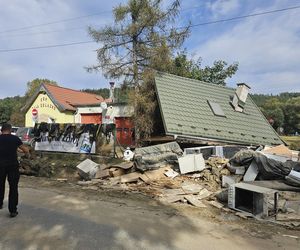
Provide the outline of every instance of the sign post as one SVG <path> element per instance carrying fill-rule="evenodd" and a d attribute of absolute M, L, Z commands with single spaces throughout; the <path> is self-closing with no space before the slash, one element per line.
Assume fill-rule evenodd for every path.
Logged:
<path fill-rule="evenodd" d="M 32 108 L 32 119 L 35 126 L 36 121 L 37 123 L 38 115 L 38 111 L 35 107 L 33 110 Z"/>

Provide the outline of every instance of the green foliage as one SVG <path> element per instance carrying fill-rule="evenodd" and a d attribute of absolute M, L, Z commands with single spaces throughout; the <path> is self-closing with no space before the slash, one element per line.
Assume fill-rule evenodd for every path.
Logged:
<path fill-rule="evenodd" d="M 8 122 L 12 122 L 11 119 L 10 120 L 12 114 L 19 105 L 23 100 L 24 99 L 18 96 L 17 96 L 15 97 L 9 97 L 2 99 L 0 99 L 0 123 Z M 20 124 L 12 123 L 13 125 L 17 126 Z M 20 113 L 20 111 L 17 112 Z"/>
<path fill-rule="evenodd" d="M 300 93 L 282 93 L 275 96 L 271 95 L 267 95 L 257 94 L 252 95 L 252 98 L 261 109 L 267 119 L 271 119 L 275 122 L 271 125 L 276 129 L 282 127 L 284 131 L 284 134 L 293 134 L 300 131 Z"/>
<path fill-rule="evenodd" d="M 277 108 L 267 109 L 262 108 L 262 111 L 268 121 L 274 120 L 273 121 L 271 124 L 275 130 L 276 130 L 281 127 L 282 127 L 284 120 L 284 114 L 282 109 L 278 107 Z"/>
<path fill-rule="evenodd" d="M 114 89 L 115 102 L 128 102 L 130 88 L 126 86 L 122 86 L 122 87 Z M 83 89 L 80 91 L 96 94 L 101 96 L 105 99 L 109 98 L 110 89 L 108 88 L 101 88 L 99 89 Z"/>
<path fill-rule="evenodd" d="M 31 81 L 27 82 L 27 89 L 25 94 L 25 98 L 27 99 L 34 95 L 34 94 L 40 86 L 42 83 L 46 83 L 54 85 L 58 85 L 57 82 L 51 80 L 45 79 L 41 79 L 37 78 Z"/>
<path fill-rule="evenodd" d="M 6 107 L 8 106 L 1 105 L 0 108 L 0 123 L 4 123 L 9 121 L 10 117 L 10 116 L 12 109 L 10 106 Z"/>
<path fill-rule="evenodd" d="M 109 98 L 109 94 L 110 92 L 109 88 L 102 88 L 98 89 L 83 89 L 80 91 L 94 94 L 99 95 L 106 99 L 107 98 Z"/>
<path fill-rule="evenodd" d="M 283 111 L 285 116 L 284 125 L 285 133 L 288 134 L 294 134 L 297 130 L 298 134 L 300 130 L 300 97 L 296 97 L 288 100 L 283 107 Z"/>
<path fill-rule="evenodd" d="M 0 99 L 0 123 L 7 122 L 9 122 L 15 126 L 24 126 L 25 122 L 25 115 L 21 110 L 30 99 L 40 85 L 41 83 L 45 83 L 57 85 L 56 81 L 52 81 L 47 79 L 39 79 L 37 78 L 27 83 L 27 89 L 24 97 L 17 96 L 15 97 L 10 97 L 2 99 Z"/>
<path fill-rule="evenodd" d="M 203 81 L 211 83 L 225 86 L 226 84 L 225 80 L 232 77 L 238 69 L 238 62 L 230 65 L 226 62 L 221 60 L 217 61 L 216 60 L 212 66 L 205 66 L 203 69 L 201 64 L 202 60 L 200 57 L 196 60 L 192 59 L 188 59 L 186 51 L 182 51 L 173 59 L 171 68 L 170 73 L 184 77 Z"/>

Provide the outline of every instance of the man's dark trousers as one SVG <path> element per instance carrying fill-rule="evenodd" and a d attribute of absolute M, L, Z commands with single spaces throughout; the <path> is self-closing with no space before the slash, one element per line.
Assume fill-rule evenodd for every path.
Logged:
<path fill-rule="evenodd" d="M 8 179 L 9 187 L 9 197 L 8 208 L 10 213 L 14 213 L 17 212 L 18 198 L 18 184 L 20 176 L 19 171 L 19 166 L 17 165 L 1 165 L 0 168 L 0 206 L 4 205 L 3 204 L 4 197 L 5 191 L 5 184 L 6 178 Z"/>

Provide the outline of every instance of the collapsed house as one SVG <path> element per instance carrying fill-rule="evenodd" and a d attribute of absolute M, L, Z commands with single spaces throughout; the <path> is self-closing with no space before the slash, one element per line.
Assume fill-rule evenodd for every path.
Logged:
<path fill-rule="evenodd" d="M 237 215 L 243 218 L 253 217 L 266 220 L 285 225 L 300 227 L 300 171 L 299 152 L 289 150 L 276 132 L 271 126 L 248 94 L 250 88 L 245 84 L 238 84 L 237 89 L 233 89 L 221 86 L 158 72 L 155 78 L 155 84 L 160 114 L 160 121 L 163 126 L 161 137 L 151 138 L 156 145 L 135 149 L 129 162 L 111 165 L 99 165 L 98 171 L 89 182 L 80 182 L 80 185 L 87 185 L 114 188 L 118 187 L 122 190 L 132 190 L 147 193 L 163 202 L 189 204 L 199 208 L 213 206 L 226 212 L 236 211 Z M 225 150 L 235 148 L 230 153 Z M 159 144 L 164 141 L 169 143 Z"/>
<path fill-rule="evenodd" d="M 251 145 L 276 145 L 283 144 L 283 142 L 248 94 L 250 87 L 243 83 L 239 83 L 236 90 L 226 87 L 218 85 L 190 79 L 164 73 L 157 73 L 155 77 L 155 83 L 160 112 L 164 130 L 164 136 L 171 138 L 179 142 L 188 143 L 215 145 L 226 144 Z"/>
<path fill-rule="evenodd" d="M 161 135 L 154 144 L 160 144 L 136 149 L 133 153 L 129 148 L 124 153 L 124 162 L 105 163 L 93 162 L 88 159 L 76 166 L 81 179 L 78 184 L 94 190 L 106 188 L 141 192 L 149 194 L 162 202 L 189 204 L 199 208 L 213 206 L 227 213 L 234 211 L 243 218 L 254 217 L 267 220 L 289 226 L 300 227 L 300 165 L 299 152 L 289 150 L 281 139 L 265 118 L 248 93 L 250 88 L 245 84 L 238 84 L 237 90 L 221 86 L 162 73 L 158 73 L 155 77 L 155 84 L 160 114 L 160 118 L 157 122 L 162 126 Z M 119 117 L 113 111 L 118 109 L 108 109 L 104 117 L 108 121 L 112 117 Z M 129 117 L 133 110 L 119 108 L 118 112 Z M 170 141 L 162 145 L 157 142 Z M 185 147 L 192 143 L 194 147 Z M 234 148 L 229 154 L 228 149 Z"/>

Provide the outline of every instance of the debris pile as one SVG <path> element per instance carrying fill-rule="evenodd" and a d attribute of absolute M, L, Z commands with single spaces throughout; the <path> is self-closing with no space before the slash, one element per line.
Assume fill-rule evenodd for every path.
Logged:
<path fill-rule="evenodd" d="M 235 211 L 236 215 L 243 218 L 253 217 L 276 222 L 284 225 L 295 226 L 299 220 L 300 212 L 300 162 L 293 160 L 291 155 L 284 149 L 285 154 L 279 158 L 269 147 L 267 152 L 241 149 L 230 160 L 219 156 L 209 155 L 204 159 L 200 149 L 196 152 L 187 150 L 183 152 L 176 142 L 165 144 L 136 149 L 132 161 L 125 161 L 119 164 L 105 165 L 100 165 L 95 177 L 89 183 L 90 189 L 101 188 L 113 188 L 125 191 L 145 193 L 163 202 L 188 204 L 200 208 L 211 206 L 227 211 Z M 292 190 L 295 196 L 287 198 Z M 274 147 L 274 151 L 278 153 L 278 148 Z"/>
<path fill-rule="evenodd" d="M 103 189 L 111 189 L 129 192 L 139 192 L 147 194 L 163 202 L 188 204 L 198 208 L 215 207 L 227 212 L 231 211 L 243 218 L 257 218 L 275 222 L 283 225 L 300 227 L 300 161 L 295 157 L 299 152 L 289 153 L 288 149 L 274 147 L 259 152 L 260 148 L 255 151 L 247 149 L 243 149 L 234 154 L 233 158 L 227 159 L 221 156 L 221 146 L 218 146 L 218 150 L 210 150 L 214 152 L 218 152 L 218 156 L 212 154 L 207 156 L 207 150 L 204 158 L 200 147 L 195 150 L 182 150 L 176 142 L 135 149 L 134 153 L 128 150 L 122 161 L 115 162 L 97 163 L 87 159 L 78 163 L 76 168 L 81 180 L 77 182 L 84 189 L 98 190 Z M 49 160 L 46 159 L 35 166 L 27 169 L 25 160 L 21 165 L 24 172 L 29 171 L 41 173 L 44 163 L 53 172 L 53 168 L 49 167 Z M 278 152 L 285 152 L 279 157 Z"/>

